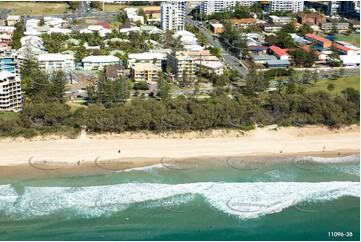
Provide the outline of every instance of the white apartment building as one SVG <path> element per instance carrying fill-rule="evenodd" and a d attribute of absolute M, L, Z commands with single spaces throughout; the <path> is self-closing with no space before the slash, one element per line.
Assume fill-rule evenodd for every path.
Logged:
<path fill-rule="evenodd" d="M 164 59 L 164 55 L 160 53 L 151 53 L 147 52 L 149 53 L 137 53 L 129 54 L 128 57 L 128 69 L 136 63 L 149 63 L 154 64 L 160 71 L 162 68 L 162 60 Z"/>
<path fill-rule="evenodd" d="M 229 10 L 237 4 L 237 3 L 243 6 L 247 6 L 247 7 L 251 6 L 254 2 L 255 1 L 240 1 L 242 0 L 234 1 L 228 1 L 224 0 L 222 1 L 202 1 L 199 6 L 200 8 L 200 13 L 208 15 L 210 15 L 217 12 L 221 12 L 227 10 Z"/>
<path fill-rule="evenodd" d="M 186 16 L 186 2 L 184 1 L 174 1 L 170 2 L 165 2 L 161 4 L 161 28 L 164 30 L 171 30 L 176 31 L 181 30 L 185 30 Z"/>
<path fill-rule="evenodd" d="M 88 56 L 82 59 L 83 66 L 84 70 L 100 70 L 104 69 L 105 66 L 112 65 L 117 65 L 120 63 L 120 59 L 118 57 L 112 56 L 108 56 L 102 55 L 104 56 Z"/>
<path fill-rule="evenodd" d="M 171 68 L 172 72 L 176 77 L 179 81 L 195 81 L 195 77 L 196 67 L 195 59 L 191 56 L 190 57 L 186 51 L 176 51 L 169 54 L 167 54 L 167 66 Z"/>
<path fill-rule="evenodd" d="M 48 73 L 52 73 L 54 71 L 63 71 L 68 73 L 69 72 L 73 71 L 75 68 L 74 57 L 73 55 L 59 54 L 43 54 L 38 56 L 38 61 L 39 67 L 43 70 Z"/>
<path fill-rule="evenodd" d="M 20 110 L 22 101 L 21 94 L 21 82 L 20 77 L 13 73 L 8 72 L 6 71 L 2 71 L 4 72 L 0 72 L 0 110 Z"/>
<path fill-rule="evenodd" d="M 292 1 L 292 0 L 285 1 L 273 0 L 274 1 L 270 1 L 269 6 L 270 11 L 289 11 L 298 12 L 303 11 L 304 7 L 304 1 L 296 0 Z"/>
<path fill-rule="evenodd" d="M 326 14 L 331 16 L 339 14 L 346 14 L 360 11 L 360 1 L 329 1 L 328 3 L 328 7 L 326 13 Z"/>

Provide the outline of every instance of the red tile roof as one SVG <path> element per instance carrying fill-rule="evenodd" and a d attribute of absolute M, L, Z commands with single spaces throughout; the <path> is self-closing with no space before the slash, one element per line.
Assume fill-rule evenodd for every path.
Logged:
<path fill-rule="evenodd" d="M 277 55 L 279 56 L 288 55 L 286 52 L 287 51 L 276 46 L 270 46 L 269 49 Z"/>
<path fill-rule="evenodd" d="M 95 25 L 99 25 L 103 27 L 103 28 L 110 29 L 110 25 L 107 23 L 101 22 L 99 22 Z"/>
<path fill-rule="evenodd" d="M 311 34 L 307 33 L 309 34 L 306 34 L 305 36 L 318 41 L 323 43 L 328 42 L 332 42 L 329 40 L 324 38 L 317 35 Z"/>
<path fill-rule="evenodd" d="M 335 47 L 340 50 L 346 51 L 346 52 L 351 50 L 351 49 L 345 46 L 338 44 L 334 44 L 334 48 Z"/>

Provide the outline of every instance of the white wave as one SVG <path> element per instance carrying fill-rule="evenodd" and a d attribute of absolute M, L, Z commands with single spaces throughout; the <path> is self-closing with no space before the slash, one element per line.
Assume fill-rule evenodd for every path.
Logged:
<path fill-rule="evenodd" d="M 13 187 L 9 184 L 5 185 L 0 185 L 0 210 L 4 210 L 9 206 L 13 204 L 19 196 L 18 195 Z"/>
<path fill-rule="evenodd" d="M 156 164 L 152 165 L 143 167 L 138 167 L 126 169 L 117 171 L 118 172 L 124 172 L 139 171 L 148 171 L 154 169 L 164 168 L 165 167 L 161 164 Z"/>
<path fill-rule="evenodd" d="M 48 215 L 63 211 L 69 211 L 70 216 L 95 217 L 122 211 L 137 205 L 147 203 L 147 207 L 153 205 L 157 207 L 162 206 L 172 209 L 172 205 L 188 204 L 194 195 L 204 196 L 205 201 L 216 210 L 245 219 L 255 218 L 268 214 L 275 213 L 301 202 L 310 201 L 327 201 L 345 196 L 359 197 L 359 182 L 327 182 L 315 183 L 293 182 L 277 182 L 235 183 L 218 183 L 208 182 L 203 183 L 175 184 L 177 185 L 150 183 L 131 183 L 103 186 L 81 187 L 26 187 L 24 193 L 14 202 L 6 208 L 5 213 L 18 219 L 36 216 Z"/>
<path fill-rule="evenodd" d="M 353 154 L 355 155 L 351 155 L 342 157 L 324 157 L 308 156 L 296 157 L 294 160 L 295 162 L 300 161 L 306 160 L 311 162 L 318 163 L 351 163 L 349 162 L 356 163 L 356 164 L 360 162 L 360 155 L 358 154 Z"/>

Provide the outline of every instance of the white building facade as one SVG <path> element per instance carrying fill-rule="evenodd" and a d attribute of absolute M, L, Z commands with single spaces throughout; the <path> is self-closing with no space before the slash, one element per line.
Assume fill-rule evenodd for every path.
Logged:
<path fill-rule="evenodd" d="M 38 56 L 38 59 L 39 67 L 43 70 L 48 73 L 52 73 L 54 71 L 63 71 L 67 73 L 72 72 L 75 68 L 74 57 L 73 55 L 59 54 L 43 54 Z"/>
<path fill-rule="evenodd" d="M 161 28 L 164 30 L 171 30 L 176 31 L 181 30 L 185 30 L 186 16 L 186 2 L 184 1 L 174 1 L 170 2 L 166 2 L 161 4 Z"/>
<path fill-rule="evenodd" d="M 149 63 L 154 64 L 160 71 L 162 68 L 162 60 L 164 59 L 164 55 L 160 53 L 151 53 L 147 52 L 149 53 L 137 53 L 129 54 L 128 57 L 128 66 L 129 68 L 135 64 L 136 63 Z"/>
<path fill-rule="evenodd" d="M 303 11 L 304 7 L 304 1 L 297 0 L 293 1 L 289 0 L 287 1 L 283 1 L 273 0 L 275 1 L 270 1 L 269 6 L 269 8 L 271 12 L 278 11 L 289 11 L 298 12 Z"/>
<path fill-rule="evenodd" d="M 217 12 L 221 12 L 229 10 L 235 6 L 237 4 L 248 7 L 252 5 L 255 2 L 253 1 L 240 1 L 242 0 L 234 1 L 228 1 L 225 0 L 221 1 L 202 1 L 199 6 L 200 10 L 200 13 L 208 15 L 210 15 Z"/>
<path fill-rule="evenodd" d="M 21 81 L 19 76 L 13 73 L 8 72 L 6 71 L 2 71 L 4 72 L 0 72 L 0 110 L 15 111 L 20 110 L 22 101 L 21 94 Z"/>
<path fill-rule="evenodd" d="M 102 70 L 105 66 L 112 65 L 117 65 L 120 63 L 120 59 L 118 57 L 112 56 L 89 56 L 82 59 L 82 61 L 84 70 Z"/>

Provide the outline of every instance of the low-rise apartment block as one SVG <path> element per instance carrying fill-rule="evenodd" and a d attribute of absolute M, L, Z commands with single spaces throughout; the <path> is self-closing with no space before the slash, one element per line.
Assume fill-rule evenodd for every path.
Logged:
<path fill-rule="evenodd" d="M 82 59 L 83 66 L 84 70 L 100 70 L 104 69 L 105 66 L 112 65 L 118 65 L 120 64 L 120 60 L 118 57 L 112 56 L 108 56 L 102 55 L 104 56 L 89 56 Z"/>
<path fill-rule="evenodd" d="M 156 82 L 158 79 L 158 74 L 159 70 L 154 64 L 148 63 L 135 63 L 135 64 L 131 66 L 131 72 L 130 70 L 131 76 L 131 78 L 136 82 L 144 81 L 149 82 Z"/>
<path fill-rule="evenodd" d="M 345 32 L 349 29 L 349 25 L 351 25 L 347 22 L 340 22 L 336 23 L 328 22 L 324 22 L 326 23 L 322 23 L 321 26 L 320 26 L 323 31 L 327 32 L 332 31 L 334 27 L 335 27 L 337 31 L 341 32 Z"/>
<path fill-rule="evenodd" d="M 171 68 L 172 72 L 176 77 L 179 81 L 185 81 L 190 82 L 195 81 L 195 77 L 196 67 L 195 59 L 191 56 L 188 55 L 186 51 L 175 51 L 167 55 L 167 66 Z"/>
<path fill-rule="evenodd" d="M 73 71 L 75 68 L 74 57 L 73 55 L 61 54 L 43 54 L 38 56 L 38 58 L 39 68 L 43 70 L 48 73 L 52 73 L 54 71 L 62 71 L 67 73 Z"/>
<path fill-rule="evenodd" d="M 292 17 L 282 16 L 281 17 L 273 15 L 270 15 L 269 17 L 271 25 L 272 24 L 278 24 L 287 25 L 285 24 L 289 23 L 293 21 L 293 18 Z"/>
<path fill-rule="evenodd" d="M 164 59 L 164 55 L 160 53 L 151 53 L 147 52 L 149 53 L 137 53 L 129 54 L 128 57 L 128 68 L 129 68 L 136 63 L 149 63 L 154 64 L 160 71 L 162 68 L 162 60 Z"/>
<path fill-rule="evenodd" d="M 326 22 L 326 17 L 318 13 L 308 13 L 302 12 L 297 15 L 297 22 L 301 24 L 306 24 L 311 26 L 314 25 L 318 25 Z"/>

